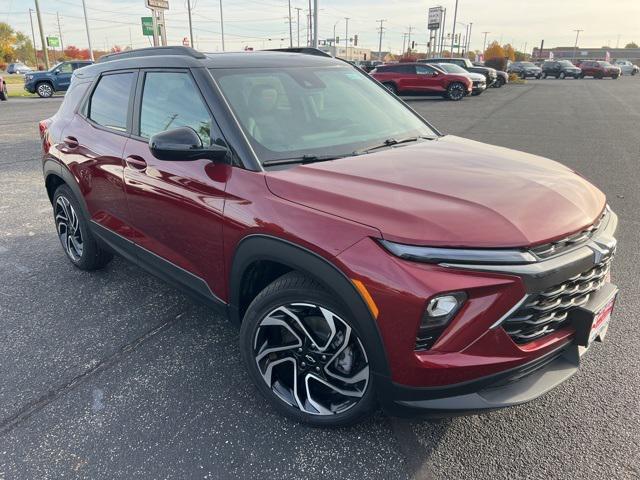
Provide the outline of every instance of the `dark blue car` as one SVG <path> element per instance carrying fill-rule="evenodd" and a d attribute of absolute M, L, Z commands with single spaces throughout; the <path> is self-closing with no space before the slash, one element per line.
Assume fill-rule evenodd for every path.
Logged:
<path fill-rule="evenodd" d="M 55 92 L 67 90 L 70 84 L 73 71 L 79 68 L 92 64 L 92 61 L 77 61 L 75 60 L 61 63 L 47 71 L 29 73 L 25 75 L 25 80 L 24 89 L 30 93 L 37 93 L 40 97 L 47 98 L 52 96 Z"/>

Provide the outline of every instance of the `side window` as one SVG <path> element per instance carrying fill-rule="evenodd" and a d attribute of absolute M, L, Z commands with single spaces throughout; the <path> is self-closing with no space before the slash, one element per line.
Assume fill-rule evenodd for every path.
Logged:
<path fill-rule="evenodd" d="M 208 111 L 195 83 L 189 73 L 183 72 L 146 72 L 140 114 L 140 137 L 149 138 L 157 133 L 179 127 L 186 126 L 193 128 L 198 134 L 205 146 L 211 145 L 211 132 L 212 120 Z"/>
<path fill-rule="evenodd" d="M 64 63 L 60 65 L 57 70 L 61 73 L 72 73 L 73 70 L 72 65 L 71 63 Z"/>
<path fill-rule="evenodd" d="M 435 71 L 433 68 L 425 65 L 417 65 L 416 68 L 416 73 L 419 75 L 433 75 Z"/>
<path fill-rule="evenodd" d="M 99 125 L 121 131 L 127 131 L 127 122 L 128 108 L 132 85 L 134 77 L 134 72 L 123 73 L 106 75 L 101 78 L 91 97 L 88 106 L 88 118 Z"/>
<path fill-rule="evenodd" d="M 412 65 L 398 65 L 393 67 L 393 71 L 398 73 L 409 74 L 415 74 L 415 67 Z"/>

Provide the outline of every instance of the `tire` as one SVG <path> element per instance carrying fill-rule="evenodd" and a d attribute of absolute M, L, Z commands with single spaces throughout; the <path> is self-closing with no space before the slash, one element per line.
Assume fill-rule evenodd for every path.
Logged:
<path fill-rule="evenodd" d="M 559 79 L 565 79 L 566 77 L 566 73 L 564 72 L 560 72 L 558 76 Z"/>
<path fill-rule="evenodd" d="M 526 78 L 526 74 L 523 72 L 521 72 L 519 76 L 520 76 L 521 79 L 525 80 Z"/>
<path fill-rule="evenodd" d="M 619 76 L 618 74 L 614 74 L 613 76 L 612 74 L 612 79 L 616 80 L 617 78 L 618 80 Z"/>
<path fill-rule="evenodd" d="M 372 376 L 369 369 L 366 347 L 349 321 L 349 312 L 336 297 L 311 278 L 299 272 L 290 272 L 277 279 L 264 289 L 250 304 L 242 322 L 240 333 L 240 349 L 243 360 L 253 382 L 274 409 L 288 418 L 315 426 L 343 426 L 353 424 L 371 413 L 376 403 Z M 338 377 L 350 379 L 351 383 L 342 382 Z M 338 388 L 351 395 L 341 394 L 334 388 Z"/>
<path fill-rule="evenodd" d="M 583 79 L 585 78 L 585 74 L 584 73 L 580 73 L 578 78 Z"/>
<path fill-rule="evenodd" d="M 466 95 L 466 91 L 464 85 L 459 82 L 453 82 L 448 86 L 446 91 L 445 98 L 454 101 L 458 101 L 462 99 Z"/>
<path fill-rule="evenodd" d="M 7 89 L 6 84 L 3 84 L 2 88 L 0 91 L 0 101 L 7 101 L 8 99 L 8 93 Z"/>
<path fill-rule="evenodd" d="M 56 190 L 53 197 L 53 208 L 56 231 L 66 255 L 73 265 L 82 270 L 90 271 L 102 268 L 112 259 L 112 253 L 104 248 L 93 235 L 89 228 L 89 222 L 70 188 L 66 185 L 61 185 Z"/>
<path fill-rule="evenodd" d="M 632 70 L 631 75 L 631 76 L 635 76 L 637 73 L 637 71 L 636 70 Z"/>
<path fill-rule="evenodd" d="M 597 79 L 603 79 L 603 74 L 599 72 L 595 74 L 594 73 L 594 78 Z"/>
<path fill-rule="evenodd" d="M 42 98 L 49 98 L 53 95 L 54 91 L 53 86 L 48 82 L 41 82 L 36 85 L 36 93 Z"/>
<path fill-rule="evenodd" d="M 548 75 L 547 74 L 546 72 L 542 72 L 541 77 L 542 79 L 546 79 Z"/>
<path fill-rule="evenodd" d="M 493 85 L 494 88 L 501 88 L 505 83 L 504 79 L 502 77 L 498 77 Z"/>
<path fill-rule="evenodd" d="M 398 95 L 398 92 L 397 87 L 394 83 L 391 82 L 383 83 L 383 85 L 392 93 L 396 95 Z"/>
<path fill-rule="evenodd" d="M 481 95 L 484 91 L 479 91 L 475 92 L 471 92 L 473 93 L 470 95 L 474 96 L 478 96 Z"/>

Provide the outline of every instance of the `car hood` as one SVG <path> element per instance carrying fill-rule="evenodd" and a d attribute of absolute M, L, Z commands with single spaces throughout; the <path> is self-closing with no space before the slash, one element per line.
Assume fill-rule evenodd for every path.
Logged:
<path fill-rule="evenodd" d="M 468 72 L 466 75 L 473 81 L 486 81 L 486 77 L 480 73 Z"/>
<path fill-rule="evenodd" d="M 447 135 L 438 139 L 384 150 L 369 154 L 326 162 L 296 166 L 287 170 L 271 171 L 266 174 L 267 184 L 272 193 L 286 200 L 376 228 L 385 239 L 408 244 L 457 247 L 524 247 L 548 242 L 578 231 L 594 222 L 605 207 L 605 195 L 576 173 L 556 162 L 534 155 Z"/>

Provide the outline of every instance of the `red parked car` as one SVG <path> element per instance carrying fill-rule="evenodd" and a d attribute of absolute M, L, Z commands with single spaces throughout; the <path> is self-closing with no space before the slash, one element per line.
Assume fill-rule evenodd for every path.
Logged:
<path fill-rule="evenodd" d="M 395 94 L 405 94 L 440 95 L 451 100 L 457 101 L 472 93 L 472 82 L 468 76 L 448 73 L 431 65 L 427 65 L 420 63 L 398 63 L 400 64 L 380 65 L 370 72 L 371 76 L 377 80 Z"/>
<path fill-rule="evenodd" d="M 251 380 L 276 410 L 294 419 L 317 425 L 342 425 L 357 421 L 379 404 L 390 413 L 427 412 L 452 413 L 505 407 L 533 400 L 576 373 L 582 354 L 606 333 L 617 291 L 608 275 L 616 245 L 617 215 L 608 208 L 604 194 L 569 168 L 537 156 L 442 134 L 362 71 L 334 58 L 282 52 L 204 54 L 185 47 L 164 47 L 113 54 L 76 72 L 58 114 L 40 123 L 46 191 L 52 203 L 56 230 L 67 258 L 80 270 L 95 270 L 107 264 L 115 252 L 222 311 L 240 325 L 240 352 Z"/>
<path fill-rule="evenodd" d="M 3 78 L 4 77 L 0 76 L 0 101 L 4 101 L 8 100 L 8 92 L 6 82 Z"/>
<path fill-rule="evenodd" d="M 592 77 L 598 79 L 609 77 L 616 80 L 621 74 L 621 69 L 605 61 L 583 61 L 577 65 L 581 70 L 581 78 L 588 77 Z"/>

